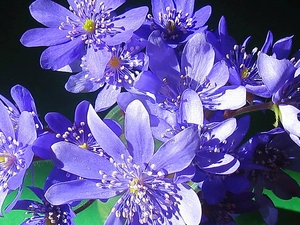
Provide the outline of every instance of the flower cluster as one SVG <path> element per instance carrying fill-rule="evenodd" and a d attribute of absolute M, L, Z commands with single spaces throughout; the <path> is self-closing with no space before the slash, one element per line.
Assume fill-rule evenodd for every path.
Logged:
<path fill-rule="evenodd" d="M 22 224 L 75 224 L 74 217 L 85 207 L 75 208 L 84 200 L 106 202 L 113 198 L 118 199 L 105 217 L 105 224 L 143 224 L 204 225 L 235 224 L 235 216 L 258 210 L 268 225 L 275 225 L 278 215 L 272 200 L 264 193 L 265 189 L 271 190 L 278 197 L 285 200 L 300 196 L 300 186 L 285 170 L 300 172 L 300 63 L 299 54 L 291 57 L 292 37 L 282 38 L 274 42 L 272 32 L 268 31 L 264 45 L 248 51 L 249 36 L 241 45 L 228 33 L 225 17 L 221 17 L 217 30 L 208 30 L 206 23 L 211 14 L 211 6 L 204 6 L 194 12 L 194 1 L 168 0 L 151 0 L 152 12 L 145 6 L 130 9 L 120 14 L 117 9 L 126 0 L 68 0 L 69 10 L 50 0 L 36 0 L 29 6 L 31 16 L 46 27 L 27 30 L 21 38 L 21 43 L 28 47 L 47 46 L 40 58 L 41 68 L 71 73 L 65 87 L 68 92 L 78 93 L 99 91 L 94 104 L 87 101 L 80 102 L 75 110 L 74 122 L 57 112 L 49 112 L 44 118 L 46 124 L 42 124 L 37 112 L 33 98 L 25 87 L 16 84 L 10 91 L 15 104 L 0 94 L 0 209 L 7 213 L 11 210 L 26 210 L 32 217 L 26 218 Z M 20 199 L 25 175 L 33 160 L 50 160 L 53 164 L 53 169 L 47 177 L 43 188 L 34 186 L 28 187 L 40 201 Z M 250 131 L 252 118 L 249 112 L 273 110 L 274 120 L 273 129 Z M 7 195 L 16 190 L 17 194 L 13 200 L 4 208 Z M 105 119 L 99 117 L 96 112 L 111 110 Z"/>

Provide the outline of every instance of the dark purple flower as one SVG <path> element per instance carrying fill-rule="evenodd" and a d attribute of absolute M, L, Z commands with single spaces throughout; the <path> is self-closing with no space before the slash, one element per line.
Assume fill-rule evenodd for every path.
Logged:
<path fill-rule="evenodd" d="M 207 33 L 208 39 L 212 44 L 216 52 L 217 57 L 220 60 L 225 60 L 228 65 L 230 74 L 229 82 L 232 84 L 242 85 L 246 88 L 248 92 L 258 96 L 267 98 L 271 97 L 271 94 L 264 83 L 259 73 L 257 66 L 257 56 L 258 52 L 269 53 L 278 59 L 288 57 L 291 49 L 292 37 L 287 37 L 280 39 L 273 44 L 273 35 L 271 31 L 268 31 L 266 39 L 263 45 L 260 50 L 256 47 L 252 49 L 252 51 L 248 53 L 246 50 L 248 44 L 251 37 L 250 36 L 246 38 L 242 45 L 238 45 L 234 39 L 228 34 L 226 22 L 225 17 L 221 17 L 216 35 L 209 32 Z"/>
<path fill-rule="evenodd" d="M 294 179 L 283 171 L 287 169 L 299 172 L 300 168 L 298 161 L 300 157 L 300 151 L 299 146 L 292 141 L 287 133 L 283 130 L 279 128 L 276 128 L 268 132 L 260 133 L 252 139 L 254 149 L 249 151 L 253 151 L 252 162 L 262 167 L 259 169 L 252 170 L 249 177 L 253 184 L 257 192 L 262 193 L 262 188 L 266 188 L 271 190 L 280 198 L 285 199 L 289 199 L 293 197 L 300 197 L 300 187 Z M 277 185 L 280 183 L 284 184 L 286 185 Z"/>
<path fill-rule="evenodd" d="M 223 201 L 218 204 L 208 204 L 202 194 L 202 192 L 197 192 L 202 204 L 203 215 L 200 225 L 236 225 L 234 218 L 235 214 L 236 215 L 242 214 L 254 211 L 258 209 L 259 205 L 254 199 L 253 201 L 254 194 L 251 192 L 245 192 L 238 194 L 226 193 L 226 196 Z"/>
<path fill-rule="evenodd" d="M 33 150 L 36 155 L 44 159 L 50 159 L 52 153 L 51 146 L 55 143 L 61 141 L 65 141 L 73 144 L 85 150 L 93 152 L 97 154 L 104 154 L 102 149 L 93 136 L 87 124 L 87 114 L 90 103 L 86 101 L 82 101 L 82 102 L 78 104 L 75 111 L 74 122 L 72 122 L 67 118 L 59 113 L 55 112 L 51 112 L 46 114 L 45 119 L 49 127 L 50 131 L 38 137 L 33 146 Z M 121 129 L 119 125 L 113 121 L 106 119 L 105 122 L 118 136 L 121 135 Z"/>
<path fill-rule="evenodd" d="M 203 135 L 200 149 L 196 154 L 196 156 L 193 162 L 195 166 L 195 176 L 191 179 L 195 182 L 199 182 L 199 186 L 207 203 L 210 204 L 217 204 L 223 200 L 227 192 L 238 194 L 244 191 L 248 188 L 250 188 L 250 183 L 244 173 L 236 173 L 237 170 L 242 171 L 245 163 L 243 160 L 239 161 L 237 154 L 239 145 L 247 131 L 249 126 L 249 117 L 244 117 L 238 120 L 238 125 L 236 128 L 236 120 L 226 120 L 222 122 L 209 124 L 205 128 L 207 131 Z"/>
<path fill-rule="evenodd" d="M 154 143 L 151 131 L 148 113 L 139 101 L 133 101 L 127 108 L 125 114 L 125 138 L 127 142 L 127 148 L 122 142 L 103 122 L 92 108 L 89 109 L 88 118 L 88 124 L 96 140 L 111 157 L 109 159 L 92 153 L 88 151 L 81 151 L 78 146 L 63 142 L 56 143 L 52 147 L 57 159 L 62 162 L 62 169 L 78 175 L 85 179 L 55 184 L 49 188 L 45 196 L 53 204 L 63 204 L 70 201 L 85 199 L 107 199 L 118 195 L 122 195 L 113 208 L 105 224 L 124 224 L 125 220 L 129 224 L 150 224 L 170 222 L 174 224 L 199 224 L 201 216 L 201 206 L 195 192 L 185 184 L 175 183 L 169 175 L 188 167 L 195 155 L 196 151 L 199 147 L 199 139 L 196 130 L 192 127 L 186 129 L 167 141 L 154 153 Z"/>
<path fill-rule="evenodd" d="M 45 198 L 43 189 L 36 187 L 28 187 L 41 201 L 41 202 L 33 200 L 19 200 L 13 208 L 13 210 L 27 210 L 26 214 L 32 213 L 31 217 L 24 220 L 20 225 L 27 225 L 48 224 L 74 225 L 73 217 L 75 217 L 75 213 L 71 209 L 70 205 L 66 204 L 60 205 L 55 206 L 49 203 Z"/>
<path fill-rule="evenodd" d="M 102 1 L 90 0 L 86 1 L 76 0 L 67 0 L 70 6 L 69 10 L 50 0 L 37 0 L 29 6 L 31 15 L 40 23 L 46 26 L 46 28 L 37 28 L 26 31 L 21 38 L 22 44 L 28 47 L 43 46 L 50 46 L 41 54 L 41 66 L 46 69 L 59 70 L 86 55 L 89 61 L 94 61 L 95 58 L 103 57 L 104 59 L 109 57 L 106 46 L 112 46 L 120 44 L 130 39 L 134 31 L 140 27 L 144 21 L 148 11 L 148 7 L 141 7 L 130 10 L 118 16 L 114 16 L 114 10 L 124 3 L 124 0 L 112 1 Z"/>
<path fill-rule="evenodd" d="M 32 216 L 30 218 L 26 218 L 20 225 L 41 225 L 52 224 L 71 225 L 75 224 L 73 220 L 75 214 L 72 210 L 71 205 L 67 204 L 59 205 L 54 206 L 47 201 L 44 196 L 45 192 L 51 185 L 59 181 L 65 181 L 70 179 L 66 177 L 66 171 L 61 171 L 56 168 L 54 168 L 50 173 L 46 180 L 44 185 L 44 189 L 32 186 L 28 187 L 36 196 L 36 197 L 42 201 L 28 200 L 19 200 L 16 204 L 11 210 L 27 210 L 26 214 L 32 213 Z"/>
<path fill-rule="evenodd" d="M 151 0 L 152 10 L 152 15 L 149 14 L 148 17 L 150 25 L 150 29 L 155 30 L 159 30 L 160 34 L 164 41 L 173 46 L 177 46 L 177 44 L 185 42 L 191 38 L 193 34 L 206 30 L 208 28 L 205 25 L 211 14 L 211 6 L 206 6 L 194 12 L 194 0 L 190 1 L 174 0 L 176 1 L 170 0 L 161 1 L 159 0 Z"/>
<path fill-rule="evenodd" d="M 0 211 L 1 211 L 3 203 L 7 195 L 12 191 L 18 189 L 17 195 L 13 201 L 8 208 L 7 211 L 9 210 L 10 206 L 13 206 L 15 202 L 20 196 L 22 189 L 23 178 L 24 178 L 27 169 L 30 165 L 33 159 L 32 144 L 36 137 L 36 129 L 34 121 L 32 116 L 28 111 L 23 111 L 18 118 L 17 126 L 15 127 L 6 108 L 1 101 L 0 104 L 0 171 Z M 1 217 L 3 212 L 0 212 Z"/>

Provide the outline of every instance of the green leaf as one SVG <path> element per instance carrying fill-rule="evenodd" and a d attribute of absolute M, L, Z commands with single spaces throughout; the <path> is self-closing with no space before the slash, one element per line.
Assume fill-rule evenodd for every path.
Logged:
<path fill-rule="evenodd" d="M 109 111 L 105 117 L 105 119 L 111 119 L 115 121 L 121 125 L 123 128 L 124 122 L 124 113 L 120 108 L 119 106 L 116 106 L 114 107 Z"/>

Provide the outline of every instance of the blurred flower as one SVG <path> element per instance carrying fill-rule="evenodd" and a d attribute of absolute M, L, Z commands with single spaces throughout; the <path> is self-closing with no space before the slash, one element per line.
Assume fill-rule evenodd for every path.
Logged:
<path fill-rule="evenodd" d="M 38 117 L 37 111 L 36 109 L 35 102 L 31 94 L 26 88 L 21 85 L 17 84 L 11 88 L 11 96 L 15 103 L 13 103 L 5 97 L 1 95 L 0 94 L 0 99 L 4 104 L 7 109 L 8 112 L 12 122 L 15 129 L 17 129 L 18 120 L 20 116 L 21 112 L 25 111 L 30 112 L 33 117 L 38 134 L 41 134 L 43 131 L 43 126 Z"/>
<path fill-rule="evenodd" d="M 33 159 L 32 144 L 36 137 L 36 129 L 32 115 L 28 111 L 23 111 L 18 118 L 17 126 L 16 131 L 6 107 L 0 101 L 0 211 L 1 211 L 3 203 L 7 195 L 12 191 L 18 189 L 17 194 L 6 210 L 7 212 L 14 205 L 16 201 L 20 196 L 22 189 L 23 179 L 25 175 L 27 169 L 30 165 Z M 1 217 L 3 212 L 0 212 Z"/>

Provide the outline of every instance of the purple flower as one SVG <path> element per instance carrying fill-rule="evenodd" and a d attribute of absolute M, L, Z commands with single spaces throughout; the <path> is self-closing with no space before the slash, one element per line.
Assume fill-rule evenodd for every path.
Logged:
<path fill-rule="evenodd" d="M 32 213 L 32 216 L 30 218 L 26 218 L 20 225 L 25 225 L 50 224 L 73 225 L 75 224 L 73 220 L 75 214 L 72 209 L 70 204 L 66 204 L 54 206 L 47 201 L 44 196 L 45 192 L 51 185 L 60 181 L 65 181 L 73 179 L 73 177 L 65 172 L 54 167 L 48 176 L 45 182 L 43 189 L 36 187 L 31 186 L 27 187 L 42 201 L 28 200 L 18 200 L 16 204 L 11 210 L 27 210 L 26 214 Z"/>
<path fill-rule="evenodd" d="M 143 7 L 132 9 L 116 17 L 113 11 L 125 2 L 124 0 L 112 1 L 106 1 L 87 0 L 89 1 L 68 0 L 69 6 L 69 10 L 50 0 L 37 0 L 29 6 L 31 15 L 39 22 L 47 27 L 45 28 L 37 28 L 26 31 L 21 38 L 22 44 L 28 47 L 43 46 L 50 46 L 41 54 L 41 66 L 46 69 L 59 70 L 86 55 L 89 61 L 94 61 L 95 58 L 103 57 L 109 58 L 106 46 L 112 46 L 117 45 L 131 38 L 133 32 L 141 26 L 145 19 L 148 9 L 147 7 Z"/>
<path fill-rule="evenodd" d="M 221 203 L 217 204 L 208 204 L 203 196 L 201 191 L 197 193 L 200 199 L 203 209 L 203 216 L 201 221 L 201 225 L 237 225 L 234 219 L 234 215 L 246 213 L 254 211 L 258 209 L 258 203 L 253 200 L 254 194 L 251 192 L 245 192 L 238 194 L 233 194 L 229 192 L 226 193 L 226 197 Z"/>
<path fill-rule="evenodd" d="M 275 195 L 282 199 L 289 199 L 293 197 L 300 197 L 300 187 L 294 179 L 284 172 L 286 169 L 299 172 L 300 168 L 298 161 L 300 157 L 300 151 L 299 146 L 292 141 L 287 133 L 280 128 L 276 128 L 270 131 L 260 133 L 252 138 L 252 149 L 248 147 L 248 151 L 253 151 L 252 162 L 262 167 L 260 169 L 252 170 L 249 177 L 253 183 L 256 193 L 262 193 L 264 187 L 273 191 Z M 278 185 L 278 183 L 283 183 L 286 185 Z"/>
<path fill-rule="evenodd" d="M 191 38 L 193 34 L 206 30 L 208 28 L 205 25 L 211 14 L 211 6 L 206 6 L 194 12 L 194 0 L 190 1 L 174 0 L 176 1 L 168 0 L 163 1 L 157 0 L 151 0 L 152 8 L 152 15 L 148 15 L 149 22 L 151 22 L 150 29 L 155 30 L 159 30 L 160 34 L 164 41 L 176 48 L 177 44 L 185 42 Z"/>
<path fill-rule="evenodd" d="M 158 94 L 161 94 L 161 100 L 164 106 L 176 108 L 179 104 L 180 98 L 183 91 L 187 89 L 191 89 L 198 93 L 204 108 L 213 110 L 236 109 L 242 107 L 245 103 L 245 89 L 237 85 L 233 86 L 226 86 L 229 76 L 228 68 L 223 61 L 215 63 L 215 54 L 212 46 L 207 41 L 204 33 L 197 33 L 188 41 L 183 50 L 180 66 L 174 51 L 165 44 L 157 33 L 153 33 L 148 40 L 152 43 L 147 48 L 147 53 L 149 57 L 149 66 L 153 73 L 158 76 L 161 81 L 162 85 L 161 89 Z"/>
<path fill-rule="evenodd" d="M 77 146 L 64 142 L 57 143 L 52 146 L 54 152 L 63 165 L 62 169 L 81 176 L 82 180 L 60 183 L 51 186 L 46 193 L 46 198 L 53 204 L 63 204 L 70 201 L 86 199 L 107 199 L 117 195 L 121 195 L 104 224 L 124 224 L 125 220 L 129 224 L 150 224 L 171 222 L 175 224 L 199 224 L 201 216 L 201 206 L 195 192 L 185 184 L 175 183 L 169 175 L 188 167 L 195 155 L 196 151 L 199 147 L 199 141 L 198 134 L 193 126 L 184 130 L 165 143 L 154 153 L 154 143 L 150 127 L 148 113 L 139 101 L 134 101 L 126 108 L 125 119 L 125 138 L 127 142 L 127 148 L 122 142 L 103 122 L 92 108 L 89 109 L 88 118 L 88 124 L 96 140 L 111 157 L 109 159 L 86 151 L 81 151 Z"/>
<path fill-rule="evenodd" d="M 91 92 L 95 91 L 102 87 L 97 97 L 95 105 L 96 111 L 102 111 L 108 108 L 114 104 L 118 95 L 121 91 L 122 87 L 129 89 L 132 87 L 135 79 L 140 73 L 148 68 L 148 56 L 141 51 L 145 48 L 146 42 L 138 39 L 135 35 L 134 37 L 124 43 L 109 48 L 110 58 L 100 58 L 95 60 L 93 64 L 86 61 L 86 57 L 83 57 L 82 65 L 82 70 L 80 73 L 71 76 L 65 86 L 66 90 L 74 93 Z"/>
<path fill-rule="evenodd" d="M 13 210 L 26 210 L 26 213 L 32 213 L 31 217 L 24 220 L 20 225 L 27 225 L 48 224 L 74 225 L 73 217 L 74 219 L 75 214 L 71 209 L 70 205 L 66 204 L 56 206 L 52 205 L 45 199 L 44 194 L 44 190 L 40 188 L 36 187 L 28 187 L 42 202 L 31 200 L 19 200 L 13 208 Z"/>
<path fill-rule="evenodd" d="M 38 116 L 34 100 L 30 92 L 24 87 L 20 85 L 16 85 L 11 88 L 11 96 L 15 103 L 13 103 L 2 95 L 0 95 L 0 99 L 4 104 L 7 109 L 8 112 L 12 122 L 15 129 L 17 128 L 18 120 L 20 116 L 21 112 L 26 111 L 31 113 L 34 119 L 34 120 L 38 133 L 42 133 L 43 126 L 38 117 Z"/>
<path fill-rule="evenodd" d="M 298 88 L 300 83 L 300 68 L 297 69 L 290 60 L 286 59 L 277 59 L 264 53 L 260 53 L 258 57 L 258 69 L 261 76 L 270 93 L 272 94 L 272 100 L 273 104 L 272 108 L 275 113 L 276 119 L 275 126 L 279 126 L 278 125 L 279 120 L 285 130 L 295 142 L 300 146 L 300 125 L 299 116 L 298 116 L 300 112 L 299 108 L 300 98 L 300 89 Z"/>
<path fill-rule="evenodd" d="M 18 193 L 13 201 L 7 209 L 8 212 L 10 208 L 15 202 L 19 197 L 21 193 L 23 180 L 27 169 L 30 165 L 33 159 L 32 144 L 36 137 L 36 129 L 34 121 L 32 116 L 28 111 L 23 111 L 18 118 L 16 129 L 10 118 L 9 114 L 6 107 L 0 102 L 0 162 L 0 210 L 2 209 L 2 205 L 7 195 L 12 191 L 18 189 Z M 1 217 L 2 215 L 1 211 L 0 213 Z"/>
<path fill-rule="evenodd" d="M 61 141 L 65 141 L 73 144 L 78 146 L 83 149 L 99 154 L 103 154 L 103 151 L 93 136 L 87 124 L 87 114 L 90 103 L 86 101 L 82 101 L 76 108 L 75 113 L 74 123 L 59 113 L 51 112 L 46 114 L 45 119 L 51 131 L 43 134 L 37 138 L 33 145 L 33 150 L 35 154 L 41 158 L 46 159 L 50 159 L 52 154 L 51 147 L 54 143 Z M 106 119 L 105 122 L 117 135 L 121 135 L 121 129 L 118 124 L 111 120 Z"/>
<path fill-rule="evenodd" d="M 151 43 L 147 47 L 147 53 L 149 57 L 149 66 L 153 73 L 147 71 L 142 73 L 135 82 L 134 88 L 139 91 L 139 95 L 130 93 L 121 93 L 118 98 L 118 103 L 121 108 L 125 109 L 128 103 L 135 99 L 141 100 L 146 107 L 151 117 L 151 126 L 155 137 L 160 140 L 164 141 L 179 131 L 188 123 L 202 125 L 203 123 L 203 108 L 213 110 L 222 109 L 236 109 L 243 106 L 246 100 L 246 92 L 244 87 L 238 86 L 226 86 L 229 76 L 228 69 L 224 61 L 214 64 L 214 51 L 211 45 L 207 42 L 203 33 L 196 33 L 187 43 L 183 51 L 181 59 L 181 68 L 174 50 L 165 43 L 157 32 L 153 32 L 149 39 Z M 186 121 L 186 113 L 191 115 L 190 121 Z M 186 110 L 183 102 L 186 102 Z"/>
<path fill-rule="evenodd" d="M 242 45 L 238 45 L 234 39 L 228 34 L 227 28 L 226 21 L 223 16 L 220 20 L 217 32 L 214 35 L 210 32 L 207 34 L 209 42 L 213 45 L 216 52 L 217 58 L 220 60 L 225 60 L 229 67 L 230 76 L 229 81 L 231 84 L 244 85 L 248 92 L 261 97 L 269 98 L 271 95 L 269 91 L 263 81 L 259 73 L 257 66 L 257 56 L 258 52 L 270 53 L 271 54 L 278 59 L 286 58 L 290 53 L 292 41 L 292 37 L 287 37 L 280 39 L 273 44 L 273 35 L 271 31 L 268 31 L 267 36 L 265 42 L 259 52 L 257 47 L 253 48 L 251 52 L 247 53 L 246 49 L 251 37 L 250 36 L 246 38 Z"/>

